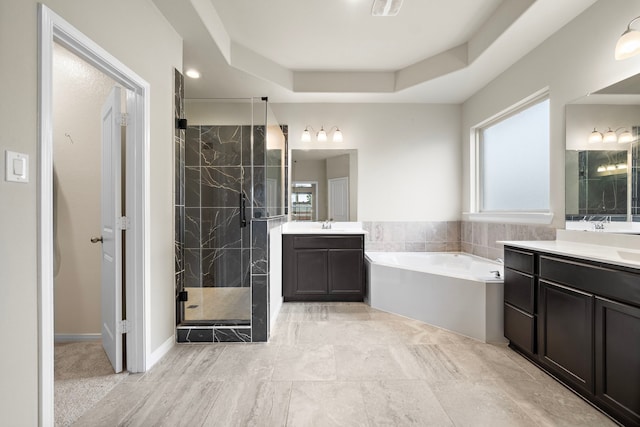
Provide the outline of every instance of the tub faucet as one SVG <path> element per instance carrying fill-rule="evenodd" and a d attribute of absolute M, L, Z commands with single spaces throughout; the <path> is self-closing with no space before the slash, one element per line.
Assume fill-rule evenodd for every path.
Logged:
<path fill-rule="evenodd" d="M 496 279 L 500 279 L 501 277 L 501 275 L 500 271 L 496 270 L 491 271 L 489 272 L 494 274 Z"/>

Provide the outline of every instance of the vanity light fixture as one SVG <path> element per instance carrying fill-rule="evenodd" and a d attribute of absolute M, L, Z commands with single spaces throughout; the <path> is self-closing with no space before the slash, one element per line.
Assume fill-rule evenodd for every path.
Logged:
<path fill-rule="evenodd" d="M 617 128 L 616 130 L 612 130 L 609 126 L 607 133 L 606 131 L 604 135 L 595 128 L 594 129 L 589 136 L 588 141 L 590 143 L 604 143 L 608 144 L 613 143 L 625 144 L 633 141 L 634 139 L 633 135 L 623 127 Z M 623 130 L 619 136 L 617 132 L 620 130 Z"/>
<path fill-rule="evenodd" d="M 630 21 L 626 29 L 620 37 L 617 42 L 615 50 L 615 59 L 618 60 L 626 59 L 636 55 L 636 54 L 640 53 L 640 31 L 631 29 L 632 24 L 639 20 L 640 16 L 638 16 Z"/>
<path fill-rule="evenodd" d="M 597 172 L 601 173 L 606 171 L 606 167 L 602 165 L 597 168 Z"/>
<path fill-rule="evenodd" d="M 616 132 L 609 128 L 607 132 L 604 134 L 603 141 L 605 143 L 616 143 L 618 139 Z"/>
<path fill-rule="evenodd" d="M 601 133 L 594 128 L 593 132 L 589 135 L 588 142 L 591 143 L 600 143 L 603 141 L 603 137 L 602 133 Z"/>
<path fill-rule="evenodd" d="M 620 170 L 624 169 L 627 169 L 627 164 L 625 163 L 620 163 L 616 165 L 616 169 Z"/>
<path fill-rule="evenodd" d="M 329 131 L 325 131 L 323 125 L 322 125 L 320 130 L 316 134 L 316 140 L 319 142 L 327 142 L 328 134 L 333 132 L 332 142 L 343 142 L 343 135 L 341 130 L 337 126 L 333 126 Z M 301 136 L 301 142 L 311 142 L 311 134 L 310 130 L 316 132 L 311 125 L 307 125 L 304 130 Z"/>

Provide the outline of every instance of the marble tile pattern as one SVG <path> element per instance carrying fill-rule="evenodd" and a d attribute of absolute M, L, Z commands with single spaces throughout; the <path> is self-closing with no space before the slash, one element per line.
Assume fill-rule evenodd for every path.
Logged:
<path fill-rule="evenodd" d="M 415 221 L 403 222 L 378 221 L 374 222 L 363 222 L 363 227 L 368 233 L 365 237 L 365 249 L 371 251 L 404 252 L 457 252 L 461 250 L 460 241 L 460 221 L 420 222 Z"/>
<path fill-rule="evenodd" d="M 185 241 L 185 145 L 186 136 L 185 129 L 178 129 L 178 119 L 184 118 L 184 76 L 176 69 L 174 69 L 174 117 L 175 121 L 174 132 L 174 253 L 175 275 L 176 315 L 177 322 L 182 314 L 182 305 L 177 300 L 178 294 L 185 284 L 186 278 L 185 261 L 184 259 Z"/>
<path fill-rule="evenodd" d="M 247 185 L 253 185 L 253 180 L 245 179 L 250 175 L 251 155 L 251 143 L 250 126 L 198 126 L 188 126 L 186 133 L 185 152 L 185 215 L 184 219 L 185 253 L 185 285 L 191 287 L 250 287 L 250 277 L 246 273 L 250 266 L 250 256 L 242 248 L 250 248 L 247 244 L 250 235 L 249 228 L 240 228 L 240 196 L 244 193 L 250 208 L 252 191 Z"/>
<path fill-rule="evenodd" d="M 177 345 L 147 373 L 130 375 L 80 418 L 75 426 L 142 425 L 241 426 L 615 426 L 607 417 L 507 347 L 485 344 L 420 322 L 372 309 L 363 303 L 285 303 L 279 315 L 269 343 L 195 345 Z"/>
<path fill-rule="evenodd" d="M 546 226 L 477 222 L 462 221 L 461 226 L 461 251 L 486 258 L 494 259 L 503 257 L 503 245 L 498 244 L 497 241 L 510 240 L 555 240 L 556 232 L 555 228 Z"/>

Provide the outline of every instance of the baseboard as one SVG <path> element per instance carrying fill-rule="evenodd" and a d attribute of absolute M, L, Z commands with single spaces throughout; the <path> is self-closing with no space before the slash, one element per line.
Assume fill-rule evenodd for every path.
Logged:
<path fill-rule="evenodd" d="M 153 367 L 158 361 L 172 349 L 175 344 L 176 337 L 172 335 L 162 344 L 154 351 L 150 355 L 147 360 L 145 368 L 146 372 Z"/>
<path fill-rule="evenodd" d="M 54 334 L 54 342 L 58 343 L 63 342 L 68 342 L 91 341 L 99 341 L 103 338 L 100 333 L 94 333 L 90 334 Z"/>

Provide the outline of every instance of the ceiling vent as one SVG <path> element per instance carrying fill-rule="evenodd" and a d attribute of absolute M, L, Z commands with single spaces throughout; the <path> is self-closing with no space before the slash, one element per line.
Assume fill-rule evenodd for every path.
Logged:
<path fill-rule="evenodd" d="M 402 5 L 403 0 L 374 0 L 372 11 L 372 16 L 393 16 L 397 15 Z"/>

